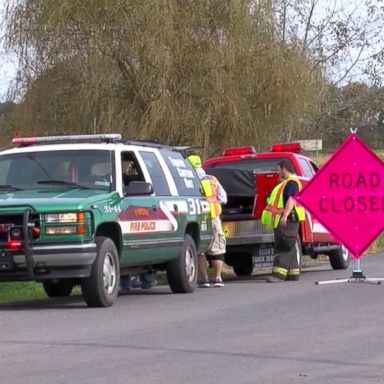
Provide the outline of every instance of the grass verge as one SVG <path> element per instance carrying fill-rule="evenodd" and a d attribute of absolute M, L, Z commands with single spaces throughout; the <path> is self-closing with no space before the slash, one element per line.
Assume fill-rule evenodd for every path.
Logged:
<path fill-rule="evenodd" d="M 0 303 L 24 300 L 37 299 L 46 297 L 45 293 L 42 287 L 42 284 L 33 282 L 6 282 L 0 284 Z"/>

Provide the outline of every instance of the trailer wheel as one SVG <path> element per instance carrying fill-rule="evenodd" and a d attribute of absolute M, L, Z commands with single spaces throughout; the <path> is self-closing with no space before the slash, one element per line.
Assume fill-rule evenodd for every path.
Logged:
<path fill-rule="evenodd" d="M 339 249 L 331 251 L 326 255 L 328 255 L 330 264 L 334 270 L 338 270 L 347 269 L 349 265 L 349 260 L 350 260 L 348 251 L 344 246 L 340 246 Z"/>

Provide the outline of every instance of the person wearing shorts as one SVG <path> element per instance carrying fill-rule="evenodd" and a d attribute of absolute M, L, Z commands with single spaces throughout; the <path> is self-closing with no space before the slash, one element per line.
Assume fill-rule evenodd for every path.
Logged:
<path fill-rule="evenodd" d="M 215 176 L 206 174 L 201 165 L 201 160 L 199 156 L 195 155 L 192 155 L 187 158 L 194 168 L 201 182 L 206 181 L 210 181 L 213 186 L 212 190 L 214 191 L 213 201 L 213 205 L 217 204 L 215 209 L 219 208 L 217 214 L 213 215 L 212 220 L 212 242 L 207 252 L 198 256 L 199 287 L 203 288 L 214 287 L 225 287 L 221 276 L 224 262 L 224 255 L 226 251 L 226 241 L 222 226 L 220 214 L 221 210 L 221 205 L 226 204 L 227 200 L 227 194 Z M 213 274 L 211 284 L 208 275 L 208 263 L 212 266 Z"/>

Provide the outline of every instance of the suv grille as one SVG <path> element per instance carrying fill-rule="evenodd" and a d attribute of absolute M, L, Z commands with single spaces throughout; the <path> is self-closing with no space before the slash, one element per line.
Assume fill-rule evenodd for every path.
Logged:
<path fill-rule="evenodd" d="M 23 240 L 23 214 L 9 214 L 11 215 L 4 214 L 0 214 L 0 243 L 3 244 L 9 241 L 14 240 Z M 31 239 L 35 240 L 39 237 L 40 229 L 39 215 L 31 213 L 29 216 L 29 221 L 28 226 Z"/>

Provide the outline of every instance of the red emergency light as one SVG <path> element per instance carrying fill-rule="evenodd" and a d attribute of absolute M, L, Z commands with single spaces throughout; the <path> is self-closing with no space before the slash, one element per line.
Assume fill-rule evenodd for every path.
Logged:
<path fill-rule="evenodd" d="M 301 144 L 298 142 L 294 143 L 277 143 L 272 145 L 271 148 L 271 152 L 289 152 L 300 153 L 302 149 Z"/>
<path fill-rule="evenodd" d="M 17 250 L 21 248 L 21 242 L 16 240 L 10 240 L 9 242 L 8 240 L 7 247 L 12 250 Z"/>
<path fill-rule="evenodd" d="M 252 154 L 256 154 L 256 151 L 254 147 L 252 146 L 244 146 L 242 147 L 233 147 L 224 149 L 223 154 L 223 156 L 234 156 Z"/>

